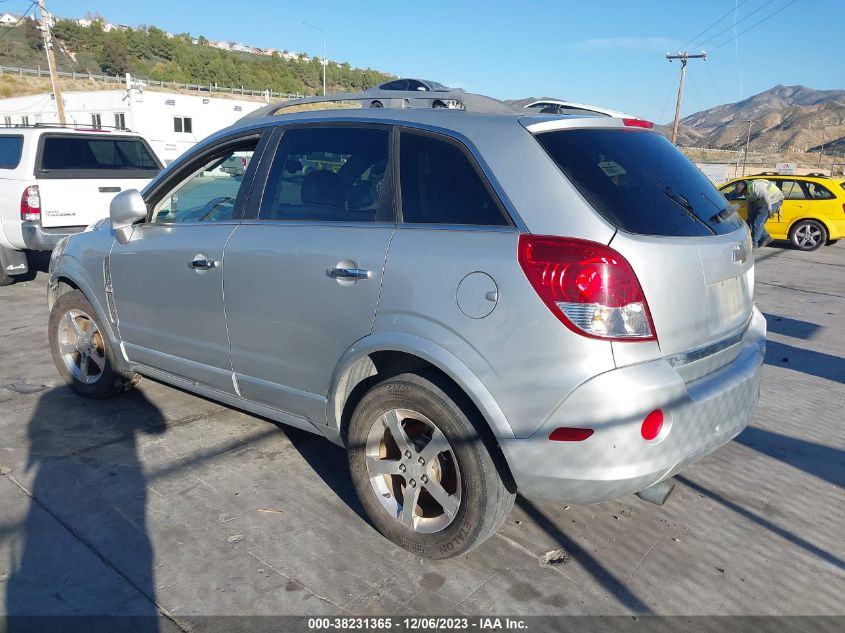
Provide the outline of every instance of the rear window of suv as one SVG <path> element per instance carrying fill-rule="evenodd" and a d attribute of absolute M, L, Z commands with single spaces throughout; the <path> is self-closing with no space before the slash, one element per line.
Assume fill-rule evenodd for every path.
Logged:
<path fill-rule="evenodd" d="M 0 136 L 0 169 L 14 169 L 19 165 L 22 152 L 23 136 Z"/>
<path fill-rule="evenodd" d="M 574 129 L 539 133 L 536 138 L 571 182 L 600 214 L 619 229 L 636 234 L 689 237 L 731 233 L 741 227 L 742 221 L 710 181 L 678 150 L 667 139 L 656 133 L 623 129 Z"/>
<path fill-rule="evenodd" d="M 46 136 L 42 138 L 39 166 L 39 176 L 70 177 L 90 177 L 107 176 L 114 177 L 116 171 L 132 172 L 126 176 L 137 177 L 154 177 L 160 169 L 159 164 L 145 143 L 139 138 L 116 137 L 112 138 L 69 136 Z"/>

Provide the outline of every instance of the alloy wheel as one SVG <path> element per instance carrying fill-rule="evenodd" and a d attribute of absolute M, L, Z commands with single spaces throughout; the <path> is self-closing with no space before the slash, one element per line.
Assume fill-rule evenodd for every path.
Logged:
<path fill-rule="evenodd" d="M 106 365 L 105 348 L 101 332 L 92 318 L 82 310 L 72 309 L 64 313 L 59 323 L 58 332 L 59 352 L 64 363 L 75 379 L 84 384 L 94 384 L 101 378 Z"/>
<path fill-rule="evenodd" d="M 407 528 L 422 533 L 431 533 L 443 530 L 455 519 L 461 504 L 461 481 L 460 470 L 454 451 L 444 434 L 430 419 L 418 412 L 407 409 L 391 409 L 375 420 L 368 434 L 365 449 L 367 471 L 370 483 L 383 508 L 397 521 Z"/>

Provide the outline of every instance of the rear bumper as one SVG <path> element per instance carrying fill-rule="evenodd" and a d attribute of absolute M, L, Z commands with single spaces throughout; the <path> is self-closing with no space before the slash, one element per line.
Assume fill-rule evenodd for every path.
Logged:
<path fill-rule="evenodd" d="M 21 225 L 21 231 L 23 243 L 26 250 L 40 251 L 52 251 L 56 244 L 64 237 L 84 231 L 86 226 L 75 226 L 52 228 L 42 228 L 39 223 L 33 222 L 23 222 Z"/>
<path fill-rule="evenodd" d="M 672 366 L 663 359 L 620 368 L 597 376 L 576 389 L 541 428 L 530 438 L 499 440 L 520 492 L 528 498 L 547 499 L 576 503 L 593 503 L 613 499 L 640 490 L 668 478 L 727 443 L 745 428 L 759 399 L 760 368 L 764 358 L 766 329 L 765 318 L 755 309 L 750 326 L 733 361 L 702 378 L 686 383 Z M 665 413 L 664 429 L 655 440 L 645 441 L 641 434 L 641 423 L 648 413 L 659 408 Z M 591 428 L 596 432 L 588 439 L 578 442 L 559 442 L 547 440 L 550 432 L 559 427 Z"/>
<path fill-rule="evenodd" d="M 829 239 L 841 239 L 845 238 L 845 219 L 840 220 L 827 220 L 829 235 Z"/>

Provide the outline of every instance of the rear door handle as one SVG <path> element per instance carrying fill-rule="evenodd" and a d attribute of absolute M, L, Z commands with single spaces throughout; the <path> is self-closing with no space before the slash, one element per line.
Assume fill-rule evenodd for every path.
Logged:
<path fill-rule="evenodd" d="M 327 276 L 334 279 L 353 280 L 367 279 L 371 278 L 371 271 L 357 268 L 343 268 L 337 267 L 335 268 L 331 268 L 326 271 Z"/>
<path fill-rule="evenodd" d="M 197 270 L 209 270 L 214 268 L 217 266 L 217 262 L 213 260 L 201 256 L 197 256 L 191 261 L 190 266 L 191 268 Z"/>

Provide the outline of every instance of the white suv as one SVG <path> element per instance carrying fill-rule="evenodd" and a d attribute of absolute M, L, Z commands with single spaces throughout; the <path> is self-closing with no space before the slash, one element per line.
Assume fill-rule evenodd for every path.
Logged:
<path fill-rule="evenodd" d="M 12 284 L 14 277 L 28 272 L 26 251 L 50 251 L 63 236 L 79 232 L 92 223 L 107 216 L 111 198 L 121 190 L 141 188 L 161 170 L 162 164 L 145 140 L 138 135 L 127 131 L 80 129 L 57 126 L 5 128 L 0 133 L 0 266 L 0 286 Z"/>

